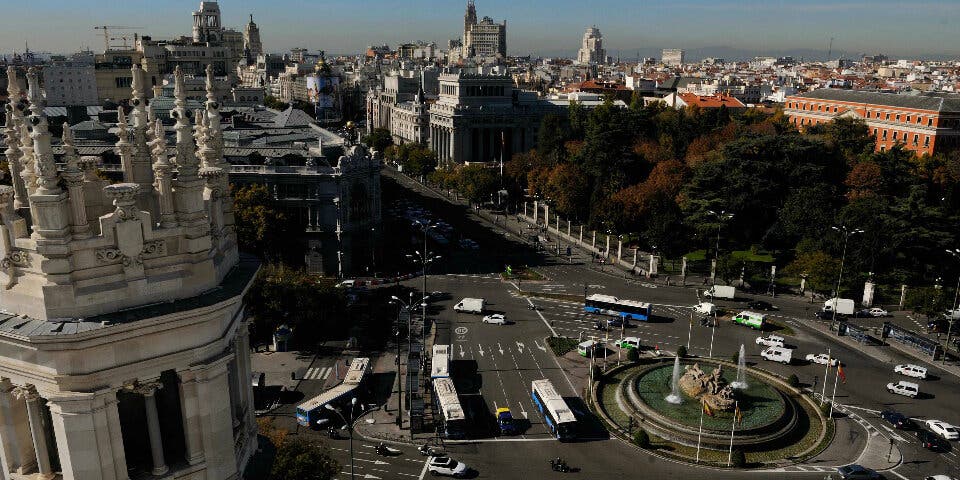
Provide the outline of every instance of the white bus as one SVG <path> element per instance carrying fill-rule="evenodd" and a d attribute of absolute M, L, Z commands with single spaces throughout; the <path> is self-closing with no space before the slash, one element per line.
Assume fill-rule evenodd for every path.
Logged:
<path fill-rule="evenodd" d="M 534 404 L 545 418 L 547 426 L 555 437 L 561 441 L 575 438 L 576 428 L 576 417 L 550 381 L 546 379 L 532 381 L 532 399 Z"/>
<path fill-rule="evenodd" d="M 368 357 L 358 357 L 353 360 L 345 373 L 343 382 L 297 406 L 296 413 L 297 422 L 303 426 L 316 428 L 330 420 L 337 418 L 335 414 L 326 410 L 325 405 L 330 404 L 336 407 L 348 404 L 351 398 L 357 397 L 357 391 L 367 377 L 370 361 Z"/>
<path fill-rule="evenodd" d="M 598 294 L 594 294 L 585 298 L 584 307 L 584 312 L 620 317 L 621 321 L 625 319 L 633 319 L 641 321 L 648 321 L 651 315 L 651 307 L 650 303 L 621 299 L 613 296 Z"/>
<path fill-rule="evenodd" d="M 445 378 L 449 378 L 450 350 L 450 345 L 433 345 L 433 351 L 431 371 L 431 379 Z"/>
<path fill-rule="evenodd" d="M 452 379 L 448 378 L 438 378 L 433 380 L 434 394 L 434 398 L 440 417 L 440 432 L 445 438 L 452 439 L 466 438 L 466 418 Z"/>

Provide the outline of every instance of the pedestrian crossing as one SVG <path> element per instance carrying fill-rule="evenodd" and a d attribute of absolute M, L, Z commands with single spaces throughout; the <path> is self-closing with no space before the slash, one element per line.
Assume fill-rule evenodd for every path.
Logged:
<path fill-rule="evenodd" d="M 305 380 L 325 380 L 333 372 L 333 367 L 310 367 L 307 371 L 303 378 Z"/>

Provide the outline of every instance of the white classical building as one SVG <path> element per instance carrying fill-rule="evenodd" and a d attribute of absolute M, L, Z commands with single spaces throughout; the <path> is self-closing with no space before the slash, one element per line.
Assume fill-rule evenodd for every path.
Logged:
<path fill-rule="evenodd" d="M 147 106 L 145 73 L 135 64 L 132 70 L 132 112 L 120 117 L 117 150 L 123 164 L 123 183 L 109 184 L 95 175 L 98 157 L 78 157 L 70 128 L 64 128 L 62 165 L 56 164 L 36 71 L 28 72 L 28 95 L 12 88 L 6 114 L 5 149 L 13 186 L 0 185 L 0 371 L 0 478 L 126 479 L 149 476 L 198 479 L 236 479 L 256 447 L 247 322 L 241 300 L 259 266 L 256 260 L 238 255 L 219 121 L 219 106 L 212 90 L 212 70 L 207 66 L 210 97 L 195 114 L 187 111 L 182 71 L 176 68 L 175 155 L 168 159 L 164 129 Z"/>

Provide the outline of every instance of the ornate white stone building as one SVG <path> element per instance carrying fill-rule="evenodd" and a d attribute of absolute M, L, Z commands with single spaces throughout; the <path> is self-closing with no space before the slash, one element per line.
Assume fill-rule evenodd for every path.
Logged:
<path fill-rule="evenodd" d="M 167 478 L 236 479 L 256 447 L 247 324 L 241 299 L 258 268 L 258 262 L 238 254 L 219 123 L 219 105 L 212 88 L 213 72 L 207 66 L 209 97 L 201 110 L 187 111 L 182 71 L 176 68 L 175 155 L 168 159 L 164 130 L 147 106 L 145 74 L 136 63 L 132 69 L 132 112 L 120 117 L 117 150 L 123 165 L 123 182 L 111 185 L 94 174 L 98 158 L 77 156 L 70 128 L 64 128 L 64 164 L 56 165 L 36 71 L 28 72 L 28 95 L 13 88 L 6 110 L 5 149 L 13 186 L 0 185 L 0 370 L 0 465 L 2 478 L 124 479 L 152 475 Z"/>

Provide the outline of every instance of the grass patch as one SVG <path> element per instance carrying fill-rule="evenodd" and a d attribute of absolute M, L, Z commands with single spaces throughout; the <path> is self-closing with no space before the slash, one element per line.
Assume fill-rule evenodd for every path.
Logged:
<path fill-rule="evenodd" d="M 702 261 L 706 260 L 706 252 L 705 248 L 700 250 L 692 251 L 682 256 L 687 258 L 688 262 L 691 261 Z"/>
<path fill-rule="evenodd" d="M 731 257 L 740 261 L 752 262 L 773 263 L 775 259 L 769 252 L 748 250 L 741 251 L 735 251 L 731 252 Z"/>
<path fill-rule="evenodd" d="M 779 335 L 785 335 L 792 336 L 797 333 L 788 325 L 786 323 L 768 318 L 765 322 L 769 325 L 764 328 L 764 332 L 773 332 Z"/>
<path fill-rule="evenodd" d="M 562 356 L 576 348 L 578 344 L 577 339 L 568 337 L 549 337 L 547 340 L 548 344 L 556 356 Z"/>

